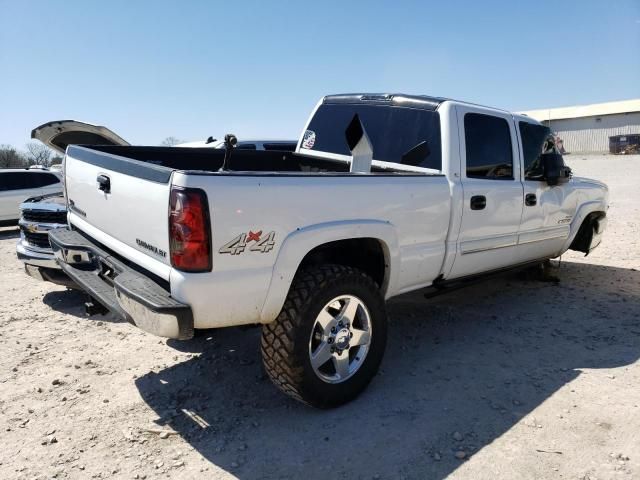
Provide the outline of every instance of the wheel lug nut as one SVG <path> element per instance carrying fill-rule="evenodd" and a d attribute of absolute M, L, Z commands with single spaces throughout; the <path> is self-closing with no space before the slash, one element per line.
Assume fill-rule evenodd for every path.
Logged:
<path fill-rule="evenodd" d="M 334 339 L 330 337 L 327 341 L 328 341 L 329 344 L 332 344 L 334 340 Z"/>
<path fill-rule="evenodd" d="M 336 332 L 336 328 L 335 327 L 331 327 L 331 332 L 334 333 Z"/>
<path fill-rule="evenodd" d="M 338 325 L 341 327 L 343 327 L 343 322 L 341 321 L 339 321 Z"/>

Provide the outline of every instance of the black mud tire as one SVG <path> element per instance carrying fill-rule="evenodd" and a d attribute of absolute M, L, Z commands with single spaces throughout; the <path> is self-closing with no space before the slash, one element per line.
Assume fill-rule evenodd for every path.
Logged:
<path fill-rule="evenodd" d="M 299 401 L 318 408 L 332 408 L 353 400 L 365 389 L 377 372 L 385 350 L 387 335 L 387 321 L 385 303 L 379 287 L 371 278 L 361 271 L 351 267 L 329 264 L 302 270 L 296 275 L 282 310 L 276 320 L 263 326 L 261 344 L 263 364 L 272 382 L 285 393 Z M 331 299 L 344 294 L 355 295 L 363 301 L 371 315 L 372 333 L 370 347 L 365 360 L 355 374 L 343 382 L 334 384 L 325 382 L 317 376 L 312 367 L 309 355 L 309 342 L 311 330 L 320 311 Z"/>

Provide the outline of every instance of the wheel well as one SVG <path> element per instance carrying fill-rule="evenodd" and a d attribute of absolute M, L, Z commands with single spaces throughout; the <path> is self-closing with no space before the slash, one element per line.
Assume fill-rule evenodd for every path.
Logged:
<path fill-rule="evenodd" d="M 305 256 L 299 266 L 298 271 L 306 267 L 332 263 L 356 268 L 364 272 L 372 278 L 381 288 L 385 286 L 386 274 L 387 270 L 386 251 L 380 241 L 374 238 L 356 238 L 330 242 L 316 247 Z"/>
<path fill-rule="evenodd" d="M 589 214 L 583 221 L 578 231 L 569 248 L 569 249 L 582 252 L 588 254 L 593 236 L 594 228 L 597 224 L 598 220 L 602 218 L 606 215 L 605 212 L 597 211 Z"/>

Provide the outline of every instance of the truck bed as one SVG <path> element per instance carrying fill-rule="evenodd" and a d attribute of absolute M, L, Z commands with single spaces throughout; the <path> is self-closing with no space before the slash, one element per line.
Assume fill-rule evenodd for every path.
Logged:
<path fill-rule="evenodd" d="M 205 172 L 210 173 L 217 172 L 222 166 L 225 152 L 221 149 L 142 146 L 94 146 L 78 147 L 72 146 L 68 155 L 86 162 L 94 164 L 98 161 L 106 167 L 111 168 L 128 160 L 134 160 L 173 170 L 178 170 L 199 173 Z M 258 151 L 237 149 L 232 152 L 227 165 L 228 172 L 314 173 L 349 173 L 350 164 L 344 161 L 313 157 L 284 151 Z M 430 174 L 418 168 L 414 171 L 395 168 L 391 165 L 387 166 L 372 165 L 371 174 L 387 174 L 391 173 L 421 175 Z M 109 154 L 109 156 L 95 154 L 96 151 Z"/>

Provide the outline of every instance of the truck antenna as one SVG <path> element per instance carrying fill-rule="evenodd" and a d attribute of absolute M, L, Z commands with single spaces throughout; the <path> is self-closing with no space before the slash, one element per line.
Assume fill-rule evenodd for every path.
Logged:
<path fill-rule="evenodd" d="M 226 170 L 229 159 L 231 155 L 232 149 L 236 146 L 237 142 L 237 137 L 233 134 L 226 134 L 224 138 L 225 153 L 224 156 L 223 163 L 219 170 L 221 172 Z"/>

